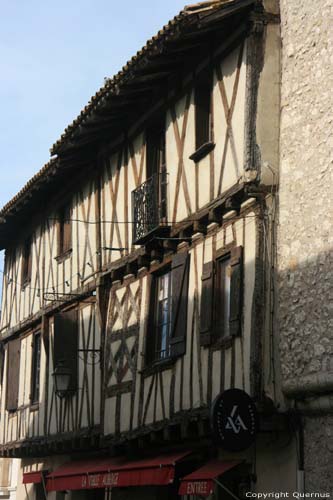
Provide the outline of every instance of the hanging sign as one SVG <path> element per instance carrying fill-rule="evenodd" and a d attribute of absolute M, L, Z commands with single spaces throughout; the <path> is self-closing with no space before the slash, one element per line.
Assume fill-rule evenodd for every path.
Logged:
<path fill-rule="evenodd" d="M 258 417 L 256 407 L 251 397 L 245 391 L 238 389 L 229 389 L 217 396 L 213 403 L 211 411 L 211 425 L 213 430 L 214 436 L 219 442 L 223 448 L 229 451 L 239 451 L 247 449 L 254 442 L 258 428 Z"/>

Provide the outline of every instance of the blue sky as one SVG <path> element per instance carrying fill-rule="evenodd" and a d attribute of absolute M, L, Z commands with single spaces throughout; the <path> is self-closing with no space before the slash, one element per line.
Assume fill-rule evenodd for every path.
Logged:
<path fill-rule="evenodd" d="M 109 0 L 58 0 L 54 3 L 40 0 L 3 0 L 0 5 L 0 95 L 1 107 L 0 130 L 0 206 L 4 205 L 26 182 L 36 172 L 49 160 L 49 149 L 66 127 L 79 113 L 91 97 L 102 85 L 105 77 L 114 75 L 139 48 L 167 22 L 183 8 L 187 0 L 169 0 L 162 2 L 147 0 L 121 2 Z M 4 266 L 0 260 L 0 270 Z"/>

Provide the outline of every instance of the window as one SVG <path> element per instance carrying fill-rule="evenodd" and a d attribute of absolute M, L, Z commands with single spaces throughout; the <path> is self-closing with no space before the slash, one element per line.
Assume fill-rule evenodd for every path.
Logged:
<path fill-rule="evenodd" d="M 195 86 L 195 127 L 196 151 L 200 148 L 211 141 L 211 93 L 211 78 L 210 73 L 203 75 L 205 76 L 200 77 Z"/>
<path fill-rule="evenodd" d="M 7 411 L 16 411 L 18 407 L 19 381 L 20 359 L 20 351 L 21 343 L 20 339 L 15 339 L 8 342 L 7 353 L 7 374 L 6 407 Z"/>
<path fill-rule="evenodd" d="M 155 317 L 154 354 L 154 360 L 169 358 L 171 321 L 171 271 L 167 272 L 154 278 L 155 284 L 154 282 L 155 291 L 154 289 L 155 301 L 156 299 L 154 313 Z"/>
<path fill-rule="evenodd" d="M 146 362 L 149 364 L 170 358 L 177 357 L 184 354 L 186 349 L 186 335 L 187 315 L 188 293 L 189 269 L 189 255 L 184 252 L 175 255 L 172 260 L 171 268 L 169 267 L 160 272 L 151 275 L 150 305 L 149 314 L 147 325 L 146 348 Z"/>
<path fill-rule="evenodd" d="M 40 330 L 34 334 L 33 338 L 32 351 L 32 362 L 31 385 L 31 403 L 34 404 L 39 402 L 40 388 L 40 369 L 41 347 L 41 335 Z"/>
<path fill-rule="evenodd" d="M 147 180 L 155 176 L 158 193 L 159 219 L 166 218 L 167 212 L 166 176 L 166 154 L 165 131 L 165 119 L 163 115 L 163 119 L 154 123 L 154 125 L 147 129 L 146 136 L 147 155 L 146 166 L 146 176 Z"/>
<path fill-rule="evenodd" d="M 22 254 L 22 285 L 24 285 L 30 281 L 31 280 L 32 260 L 32 241 L 31 237 L 28 237 L 24 243 Z"/>
<path fill-rule="evenodd" d="M 71 217 L 71 213 L 70 206 L 66 205 L 59 210 L 58 217 L 58 255 L 60 256 L 66 253 L 71 250 L 72 244 Z"/>
<path fill-rule="evenodd" d="M 241 324 L 243 287 L 243 268 L 242 259 L 243 251 L 242 247 L 233 247 L 230 252 L 224 254 L 214 262 L 208 262 L 204 264 L 202 278 L 200 325 L 201 341 L 202 345 L 207 345 L 212 341 L 235 336 L 241 334 Z"/>
<path fill-rule="evenodd" d="M 156 122 L 150 127 L 147 129 L 146 134 L 147 159 L 146 162 L 146 174 L 148 180 L 152 175 L 160 173 L 162 168 L 165 167 L 166 162 L 165 153 L 165 123 L 164 118 Z"/>
<path fill-rule="evenodd" d="M 230 296 L 231 274 L 231 261 L 230 256 L 217 260 L 216 265 L 216 279 L 215 314 L 215 327 L 217 336 L 224 337 L 229 336 L 230 332 L 229 324 L 230 316 Z"/>

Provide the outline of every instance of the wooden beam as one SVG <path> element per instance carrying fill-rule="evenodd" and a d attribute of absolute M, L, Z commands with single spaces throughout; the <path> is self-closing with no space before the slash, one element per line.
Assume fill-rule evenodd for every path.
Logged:
<path fill-rule="evenodd" d="M 217 208 L 213 209 L 211 209 L 208 214 L 208 222 L 209 224 L 213 223 L 217 223 L 221 225 L 223 221 L 222 212 L 222 210 Z"/>
<path fill-rule="evenodd" d="M 201 221 L 195 221 L 193 224 L 193 233 L 199 233 L 206 234 L 207 232 L 207 225 L 205 224 Z"/>

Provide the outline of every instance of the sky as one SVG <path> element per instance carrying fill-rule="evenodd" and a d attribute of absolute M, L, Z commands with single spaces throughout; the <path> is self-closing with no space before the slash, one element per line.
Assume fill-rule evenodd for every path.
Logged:
<path fill-rule="evenodd" d="M 157 2 L 153 0 L 129 0 L 125 2 L 110 0 L 59 0 L 52 2 L 37 0 L 0 0 L 0 101 L 1 105 L 0 126 L 0 201 L 1 207 L 15 195 L 23 186 L 50 158 L 49 149 L 57 141 L 67 125 L 73 121 L 95 92 L 103 85 L 105 77 L 111 77 L 145 44 L 146 40 L 152 36 L 184 7 L 186 0 L 170 0 Z M 0 253 L 0 270 L 4 267 Z"/>

